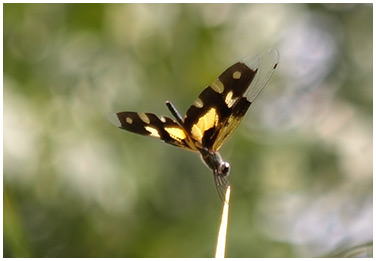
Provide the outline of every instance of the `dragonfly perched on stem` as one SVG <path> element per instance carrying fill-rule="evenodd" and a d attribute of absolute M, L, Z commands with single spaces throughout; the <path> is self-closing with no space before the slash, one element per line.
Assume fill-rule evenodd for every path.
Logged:
<path fill-rule="evenodd" d="M 135 133 L 156 138 L 175 146 L 200 153 L 202 160 L 213 172 L 216 189 L 223 200 L 224 194 L 229 183 L 227 177 L 230 171 L 230 164 L 222 160 L 219 149 L 240 123 L 252 103 L 271 77 L 278 64 L 278 51 L 273 48 L 255 57 L 246 57 L 228 68 L 211 84 L 202 91 L 199 96 L 190 107 L 183 118 L 172 103 L 168 101 L 165 103 L 176 120 L 164 116 L 159 117 L 152 113 L 141 113 L 126 111 L 109 115 L 109 119 L 116 127 Z"/>

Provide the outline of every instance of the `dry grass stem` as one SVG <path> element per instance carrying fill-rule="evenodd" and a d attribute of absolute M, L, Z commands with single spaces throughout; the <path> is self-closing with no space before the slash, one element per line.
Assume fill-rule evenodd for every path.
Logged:
<path fill-rule="evenodd" d="M 223 207 L 222 217 L 220 226 L 218 234 L 216 251 L 215 256 L 215 258 L 223 258 L 225 257 L 226 237 L 227 232 L 228 216 L 229 207 L 230 193 L 230 186 L 228 186 L 226 192 L 225 199 Z"/>

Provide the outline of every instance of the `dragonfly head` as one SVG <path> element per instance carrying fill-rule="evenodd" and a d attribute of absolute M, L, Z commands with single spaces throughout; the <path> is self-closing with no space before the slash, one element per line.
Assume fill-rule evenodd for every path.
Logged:
<path fill-rule="evenodd" d="M 218 175 L 222 176 L 223 177 L 227 177 L 229 175 L 230 171 L 230 164 L 227 162 L 222 161 L 219 167 L 219 170 Z"/>

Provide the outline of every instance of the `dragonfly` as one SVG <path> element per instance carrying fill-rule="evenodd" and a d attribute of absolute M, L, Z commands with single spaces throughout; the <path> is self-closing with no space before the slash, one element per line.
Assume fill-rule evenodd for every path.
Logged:
<path fill-rule="evenodd" d="M 198 97 L 188 109 L 183 118 L 171 101 L 166 101 L 166 105 L 174 118 L 163 116 L 159 117 L 152 113 L 126 111 L 110 114 L 108 116 L 109 121 L 119 128 L 134 133 L 155 138 L 180 148 L 199 153 L 203 162 L 213 172 L 215 186 L 220 197 L 224 200 L 224 193 L 229 185 L 227 178 L 230 172 L 230 164 L 223 160 L 219 152 L 220 148 L 238 126 L 244 117 L 249 108 L 275 71 L 278 65 L 279 55 L 277 49 L 271 49 L 256 56 L 249 56 L 235 63 L 228 68 L 212 83 L 201 92 Z"/>

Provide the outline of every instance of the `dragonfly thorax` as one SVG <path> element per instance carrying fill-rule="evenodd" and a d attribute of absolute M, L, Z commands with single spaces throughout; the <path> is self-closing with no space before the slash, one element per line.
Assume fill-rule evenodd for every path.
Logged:
<path fill-rule="evenodd" d="M 205 149 L 201 149 L 203 150 L 200 150 L 201 156 L 202 161 L 212 170 L 214 174 L 222 177 L 226 177 L 229 175 L 230 169 L 230 164 L 227 162 L 223 161 L 219 153 L 217 152 L 210 151 Z"/>

